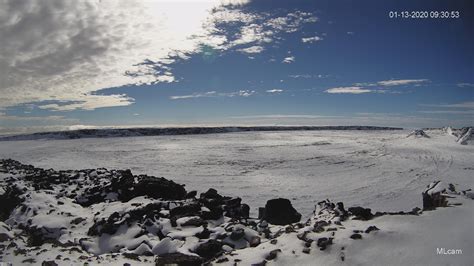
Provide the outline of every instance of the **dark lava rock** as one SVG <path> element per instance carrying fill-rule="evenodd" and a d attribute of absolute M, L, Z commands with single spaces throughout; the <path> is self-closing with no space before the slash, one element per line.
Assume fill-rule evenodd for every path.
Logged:
<path fill-rule="evenodd" d="M 319 238 L 317 242 L 317 246 L 320 247 L 320 250 L 324 250 L 326 249 L 328 245 L 332 245 L 333 244 L 332 240 L 334 239 L 330 238 L 322 237 L 324 238 Z"/>
<path fill-rule="evenodd" d="M 257 236 L 253 236 L 250 240 L 249 243 L 250 247 L 255 247 L 259 245 L 260 245 L 261 242 L 261 238 Z"/>
<path fill-rule="evenodd" d="M 230 239 L 236 241 L 242 239 L 244 237 L 245 233 L 243 228 L 237 228 L 235 229 L 234 229 L 230 235 Z"/>
<path fill-rule="evenodd" d="M 78 218 L 73 219 L 70 223 L 74 225 L 77 225 L 81 223 L 87 219 L 80 217 L 76 217 Z"/>
<path fill-rule="evenodd" d="M 167 253 L 169 254 L 164 254 L 159 256 L 155 261 L 155 265 L 158 266 L 174 265 L 185 266 L 193 266 L 200 265 L 204 262 L 201 257 L 196 256 L 188 255 L 180 253 Z"/>
<path fill-rule="evenodd" d="M 272 224 L 279 225 L 285 225 L 301 221 L 301 214 L 296 211 L 293 207 L 288 199 L 278 198 L 267 201 L 264 212 L 263 219 Z"/>
<path fill-rule="evenodd" d="M 102 219 L 97 221 L 90 227 L 88 231 L 88 235 L 94 236 L 98 236 L 104 233 L 110 234 L 114 234 L 122 224 L 130 224 L 133 222 L 147 223 L 145 222 L 150 219 L 160 218 L 161 203 L 151 203 L 141 208 L 134 209 L 128 212 L 121 214 L 117 212 L 112 213 L 107 219 Z"/>
<path fill-rule="evenodd" d="M 54 260 L 52 261 L 43 261 L 41 265 L 44 266 L 58 266 L 58 265 Z"/>
<path fill-rule="evenodd" d="M 167 200 L 177 200 L 184 199 L 187 193 L 183 185 L 178 184 L 170 180 L 161 177 L 159 178 L 151 176 L 142 176 L 136 184 L 135 183 L 131 190 L 125 190 L 127 193 L 124 192 L 121 196 L 122 201 L 127 201 L 133 198 L 141 196 L 146 196 L 151 197 L 157 199 L 159 198 Z"/>
<path fill-rule="evenodd" d="M 201 217 L 202 218 L 206 220 L 217 220 L 221 218 L 223 216 L 224 212 L 221 206 L 211 207 L 205 206 L 211 211 L 202 211 L 200 215 Z"/>
<path fill-rule="evenodd" d="M 16 186 L 9 186 L 5 189 L 5 193 L 1 194 L 0 197 L 0 221 L 1 221 L 7 220 L 11 213 L 19 204 L 23 202 L 23 200 L 20 196 L 24 193 Z"/>
<path fill-rule="evenodd" d="M 197 233 L 194 235 L 200 239 L 208 239 L 210 236 L 211 232 L 206 228 L 204 228 L 203 231 Z"/>
<path fill-rule="evenodd" d="M 212 239 L 200 245 L 196 248 L 195 253 L 204 258 L 209 260 L 221 254 L 222 250 L 222 242 L 220 242 Z"/>
<path fill-rule="evenodd" d="M 197 204 L 191 203 L 193 204 L 189 204 L 181 206 L 176 207 L 170 210 L 170 217 L 172 218 L 176 218 L 176 219 L 189 216 L 199 216 L 201 211 L 201 207 Z"/>
<path fill-rule="evenodd" d="M 335 209 L 334 209 L 337 214 L 337 216 L 339 216 L 341 220 L 342 221 L 346 220 L 348 216 L 348 212 L 344 209 L 344 205 L 343 202 L 337 202 L 336 205 Z"/>
<path fill-rule="evenodd" d="M 139 196 L 146 196 L 157 199 L 174 200 L 183 200 L 187 194 L 184 186 L 162 177 L 146 176 L 147 175 L 133 176 L 130 170 L 125 170 L 116 172 L 120 175 L 111 179 L 110 185 L 103 185 L 97 184 L 86 189 L 84 193 L 76 197 L 76 202 L 83 206 L 87 207 L 93 204 L 104 202 L 107 195 L 112 192 L 118 194 L 118 199 L 124 202 Z"/>
<path fill-rule="evenodd" d="M 195 217 L 188 220 L 182 224 L 180 225 L 183 226 L 193 226 L 198 227 L 202 225 L 207 225 L 207 222 L 203 220 L 204 219 L 197 217 Z"/>
<path fill-rule="evenodd" d="M 193 191 L 188 192 L 185 197 L 187 199 L 195 198 L 197 194 L 197 191 L 193 190 Z"/>
<path fill-rule="evenodd" d="M 0 242 L 5 242 L 10 240 L 10 238 L 8 234 L 4 233 L 0 233 Z"/>
<path fill-rule="evenodd" d="M 309 254 L 311 250 L 310 248 L 306 247 L 304 248 L 303 248 L 302 252 L 306 254 Z"/>
<path fill-rule="evenodd" d="M 316 221 L 313 227 L 313 232 L 320 233 L 324 231 L 325 231 L 324 227 L 329 225 L 329 222 L 322 220 L 318 221 Z"/>
<path fill-rule="evenodd" d="M 433 189 L 440 183 L 440 180 L 429 185 L 427 189 L 422 193 L 423 205 L 423 210 L 432 210 L 438 207 L 446 207 L 448 202 L 447 201 L 446 197 L 441 193 L 444 191 L 434 192 L 433 193 Z"/>
<path fill-rule="evenodd" d="M 351 214 L 355 216 L 355 219 L 362 220 L 368 220 L 372 219 L 374 215 L 371 213 L 371 209 L 370 208 L 356 207 L 350 207 L 348 210 Z"/>
<path fill-rule="evenodd" d="M 222 263 L 227 262 L 230 260 L 226 257 L 222 257 L 224 258 L 220 258 L 216 260 L 216 263 Z"/>
<path fill-rule="evenodd" d="M 232 218 L 247 218 L 249 217 L 250 207 L 246 204 L 242 204 L 241 202 L 241 198 L 236 197 L 238 198 L 225 199 L 223 200 L 224 206 L 225 216 Z"/>
<path fill-rule="evenodd" d="M 376 231 L 381 230 L 375 226 L 369 226 L 365 231 L 365 233 L 369 233 L 373 231 Z"/>
<path fill-rule="evenodd" d="M 350 238 L 353 239 L 362 239 L 362 235 L 358 233 L 355 233 L 351 235 Z"/>
<path fill-rule="evenodd" d="M 278 253 L 281 252 L 281 249 L 277 249 L 270 251 L 270 253 L 266 256 L 266 260 L 272 260 L 276 258 L 277 258 Z"/>

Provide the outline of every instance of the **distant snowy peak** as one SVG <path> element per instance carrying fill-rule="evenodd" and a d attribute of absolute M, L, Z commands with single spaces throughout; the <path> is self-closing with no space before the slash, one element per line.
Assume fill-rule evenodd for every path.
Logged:
<path fill-rule="evenodd" d="M 238 132 L 261 131 L 296 131 L 319 130 L 402 130 L 402 128 L 390 127 L 364 126 L 255 126 L 251 127 L 231 126 L 226 127 L 190 127 L 156 128 L 125 128 L 103 129 L 86 129 L 66 131 L 45 132 L 21 135 L 17 135 L 0 137 L 0 141 L 19 140 L 52 139 L 67 139 L 90 138 L 130 137 L 145 136 L 174 135 L 210 134 Z"/>
<path fill-rule="evenodd" d="M 424 132 L 426 131 L 424 131 L 420 129 L 421 130 L 415 130 L 408 134 L 407 137 L 420 137 L 429 138 L 429 136 Z"/>

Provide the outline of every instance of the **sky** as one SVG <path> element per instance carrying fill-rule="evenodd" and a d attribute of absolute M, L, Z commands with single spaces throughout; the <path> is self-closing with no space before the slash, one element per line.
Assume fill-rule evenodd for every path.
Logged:
<path fill-rule="evenodd" d="M 0 0 L 0 134 L 102 127 L 162 126 L 279 125 L 363 125 L 410 127 L 473 126 L 474 117 L 474 5 L 472 1 L 347 0 L 306 1 L 232 0 L 43 0 Z M 389 18 L 390 11 L 423 11 L 449 14 L 450 18 Z"/>

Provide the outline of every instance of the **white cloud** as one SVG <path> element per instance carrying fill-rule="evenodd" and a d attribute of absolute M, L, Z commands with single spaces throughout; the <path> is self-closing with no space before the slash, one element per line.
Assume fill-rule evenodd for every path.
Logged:
<path fill-rule="evenodd" d="M 217 93 L 216 91 L 212 91 L 203 93 L 196 93 L 188 95 L 171 96 L 170 99 L 172 100 L 189 99 L 193 98 L 212 97 L 248 97 L 254 95 L 256 92 L 253 90 L 239 90 L 239 91 L 223 93 Z"/>
<path fill-rule="evenodd" d="M 253 54 L 262 52 L 265 49 L 261 46 L 253 46 L 249 47 L 240 49 L 237 50 L 244 53 Z"/>
<path fill-rule="evenodd" d="M 217 95 L 216 91 L 208 91 L 210 92 L 201 93 L 197 93 L 189 95 L 172 96 L 169 98 L 173 100 L 184 99 L 194 98 L 209 97 L 214 97 Z"/>
<path fill-rule="evenodd" d="M 447 108 L 459 108 L 474 109 L 474 101 L 468 101 L 464 102 L 449 104 L 420 104 L 420 106 L 430 107 Z"/>
<path fill-rule="evenodd" d="M 310 12 L 305 12 L 297 11 L 292 13 L 288 13 L 287 16 L 274 18 L 268 20 L 265 24 L 266 25 L 278 30 L 284 31 L 288 33 L 295 32 L 300 28 L 302 24 L 307 23 L 312 23 L 317 22 L 318 19 Z"/>
<path fill-rule="evenodd" d="M 266 90 L 266 92 L 271 93 L 280 93 L 284 91 L 281 89 L 269 89 L 271 90 Z"/>
<path fill-rule="evenodd" d="M 365 89 L 361 87 L 357 87 L 356 86 L 352 87 L 339 87 L 327 89 L 325 92 L 327 93 L 334 94 L 360 94 L 373 92 L 373 90 Z"/>
<path fill-rule="evenodd" d="M 400 79 L 398 80 L 391 80 L 381 81 L 377 82 L 378 85 L 385 86 L 396 86 L 414 84 L 418 84 L 430 81 L 426 79 Z"/>
<path fill-rule="evenodd" d="M 253 90 L 240 90 L 239 92 L 234 95 L 235 94 L 230 94 L 226 96 L 230 97 L 237 96 L 248 97 L 254 95 L 256 92 Z"/>
<path fill-rule="evenodd" d="M 295 57 L 293 56 L 289 56 L 285 58 L 282 60 L 282 63 L 286 63 L 289 64 L 294 62 L 295 61 Z"/>
<path fill-rule="evenodd" d="M 305 43 L 312 43 L 317 42 L 323 40 L 323 38 L 316 36 L 312 37 L 310 37 L 302 38 L 302 42 Z"/>
<path fill-rule="evenodd" d="M 458 83 L 457 86 L 462 88 L 469 87 L 474 87 L 474 83 Z"/>
<path fill-rule="evenodd" d="M 255 14 L 241 11 L 238 6 L 246 4 L 249 0 L 204 0 L 188 1 L 150 0 L 146 1 L 134 0 L 99 0 L 62 1 L 46 0 L 41 1 L 27 0 L 23 1 L 3 0 L 0 9 L 0 109 L 28 103 L 49 102 L 40 106 L 44 109 L 69 111 L 79 109 L 91 110 L 99 107 L 122 106 L 132 104 L 134 99 L 121 95 L 96 95 L 98 90 L 133 84 L 150 84 L 160 82 L 174 82 L 175 78 L 169 65 L 179 59 L 188 59 L 193 54 L 201 52 L 204 44 L 216 50 L 236 49 L 243 44 L 262 45 L 273 41 L 279 32 L 294 32 L 304 24 L 318 20 L 310 13 L 294 12 L 275 19 L 269 14 Z M 221 27 L 222 23 L 238 23 L 237 34 L 228 33 Z"/>

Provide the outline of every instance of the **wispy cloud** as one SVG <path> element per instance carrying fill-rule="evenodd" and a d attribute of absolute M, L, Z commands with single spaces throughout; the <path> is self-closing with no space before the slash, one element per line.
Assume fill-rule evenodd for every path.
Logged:
<path fill-rule="evenodd" d="M 469 87 L 474 87 L 474 83 L 458 83 L 457 86 L 462 88 Z"/>
<path fill-rule="evenodd" d="M 474 115 L 474 110 L 423 110 L 418 112 L 421 112 L 419 113 L 434 114 L 458 114 L 456 115 L 463 114 L 467 114 Z"/>
<path fill-rule="evenodd" d="M 271 90 L 266 90 L 266 92 L 271 93 L 280 93 L 284 91 L 281 89 L 269 89 Z"/>
<path fill-rule="evenodd" d="M 295 57 L 293 56 L 287 56 L 289 57 L 285 57 L 282 61 L 282 63 L 286 63 L 289 64 L 294 62 L 295 61 Z"/>
<path fill-rule="evenodd" d="M 249 54 L 253 54 L 260 53 L 265 50 L 264 49 L 262 46 L 252 46 L 250 47 L 238 49 L 238 51 Z"/>
<path fill-rule="evenodd" d="M 456 103 L 450 104 L 420 104 L 420 106 L 429 107 L 448 108 L 461 108 L 470 109 L 474 109 L 474 101 L 467 101 L 465 102 Z"/>
<path fill-rule="evenodd" d="M 400 79 L 396 80 L 389 80 L 381 81 L 377 82 L 378 85 L 385 86 L 396 86 L 413 84 L 417 84 L 426 82 L 430 81 L 427 79 Z"/>
<path fill-rule="evenodd" d="M 315 115 L 295 114 L 272 114 L 268 115 L 258 115 L 238 116 L 234 116 L 229 118 L 238 119 L 255 119 L 262 118 L 275 119 L 294 118 L 308 119 L 323 118 L 329 118 L 338 117 L 336 116 L 331 116 Z"/>
<path fill-rule="evenodd" d="M 423 110 L 419 111 L 420 113 L 431 114 L 445 114 L 466 115 L 474 115 L 474 101 L 468 101 L 466 102 L 455 103 L 449 104 L 419 104 L 421 105 L 419 106 L 435 108 L 430 110 Z"/>
<path fill-rule="evenodd" d="M 329 78 L 330 76 L 331 75 L 315 74 L 290 74 L 292 75 L 287 75 L 291 78 L 296 78 L 294 79 L 302 78 L 306 79 L 315 78 L 320 78 L 318 79 L 325 78 Z"/>
<path fill-rule="evenodd" d="M 354 86 L 352 87 L 339 87 L 327 89 L 325 92 L 331 94 L 359 94 L 368 93 L 372 92 L 372 90 L 363 88 L 361 87 Z"/>
<path fill-rule="evenodd" d="M 324 39 L 318 36 L 314 36 L 312 37 L 305 37 L 301 39 L 303 43 L 314 43 L 322 40 Z"/>
<path fill-rule="evenodd" d="M 253 95 L 257 92 L 253 90 L 238 90 L 240 91 L 224 93 L 219 93 L 215 91 L 211 91 L 203 93 L 196 93 L 188 95 L 184 95 L 172 96 L 170 98 L 171 100 L 190 99 L 194 98 L 211 97 L 248 97 Z"/>
<path fill-rule="evenodd" d="M 73 121 L 77 121 L 77 119 L 74 119 L 66 118 L 63 116 L 24 116 L 8 115 L 4 113 L 0 113 L 0 121 L 50 121 L 67 121 L 71 122 Z"/>

